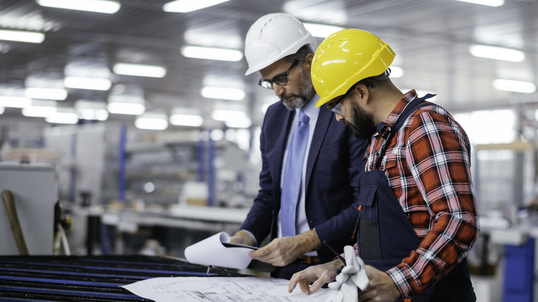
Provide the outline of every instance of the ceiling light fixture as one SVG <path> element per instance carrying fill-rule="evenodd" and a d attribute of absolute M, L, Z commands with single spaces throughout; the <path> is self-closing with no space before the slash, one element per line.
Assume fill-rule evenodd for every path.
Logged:
<path fill-rule="evenodd" d="M 201 95 L 206 98 L 220 99 L 233 100 L 240 100 L 244 99 L 245 95 L 245 93 L 243 90 L 234 88 L 209 87 L 208 87 L 204 87 L 201 91 Z"/>
<path fill-rule="evenodd" d="M 139 129 L 150 130 L 163 130 L 167 128 L 168 126 L 167 118 L 165 114 L 153 113 L 146 113 L 141 116 L 137 118 L 135 122 L 135 126 Z"/>
<path fill-rule="evenodd" d="M 500 60 L 515 62 L 522 62 L 525 58 L 525 54 L 518 50 L 506 48 L 472 44 L 469 49 L 472 55 L 478 57 L 493 59 Z"/>
<path fill-rule="evenodd" d="M 116 63 L 113 68 L 114 73 L 121 75 L 137 76 L 146 77 L 161 78 L 166 75 L 166 69 L 160 66 L 152 65 L 135 64 L 123 63 Z"/>
<path fill-rule="evenodd" d="M 12 30 L 0 30 L 0 40 L 31 43 L 40 43 L 44 41 L 45 36 L 43 33 L 35 32 L 24 31 Z"/>
<path fill-rule="evenodd" d="M 66 77 L 64 80 L 64 86 L 68 88 L 80 89 L 95 90 L 105 91 L 110 89 L 111 85 L 111 81 L 107 79 L 94 78 L 72 77 Z"/>
<path fill-rule="evenodd" d="M 45 119 L 48 123 L 61 124 L 77 124 L 79 119 L 77 114 L 73 111 L 75 110 L 71 110 L 68 112 L 57 112 L 49 116 L 45 117 Z"/>
<path fill-rule="evenodd" d="M 68 94 L 67 90 L 63 89 L 53 88 L 26 88 L 25 91 L 25 96 L 29 98 L 36 99 L 59 100 L 64 100 L 66 99 Z"/>
<path fill-rule="evenodd" d="M 241 111 L 227 110 L 214 110 L 212 114 L 212 118 L 215 120 L 220 121 L 229 121 L 233 120 L 246 118 L 246 113 Z"/>
<path fill-rule="evenodd" d="M 504 5 L 505 0 L 457 0 L 455 1 L 466 2 L 476 4 L 489 6 L 496 7 Z"/>
<path fill-rule="evenodd" d="M 303 23 L 306 29 L 310 32 L 312 36 L 325 38 L 334 33 L 344 29 L 343 27 L 328 25 L 312 23 Z"/>
<path fill-rule="evenodd" d="M 120 3 L 115 1 L 97 0 L 75 0 L 77 1 L 69 0 L 37 0 L 36 2 L 41 6 L 57 8 L 66 9 L 77 10 L 102 13 L 111 14 L 116 13 L 121 7 Z"/>
<path fill-rule="evenodd" d="M 181 50 L 181 54 L 186 57 L 191 58 L 205 59 L 227 61 L 240 61 L 243 57 L 243 53 L 239 50 L 219 48 L 206 47 L 192 46 L 184 46 Z"/>
<path fill-rule="evenodd" d="M 217 5 L 221 3 L 227 2 L 230 0 L 199 0 L 195 1 L 189 0 L 180 0 L 167 3 L 163 6 L 163 11 L 168 12 L 186 13 Z"/>
<path fill-rule="evenodd" d="M 183 126 L 198 127 L 202 125 L 204 120 L 201 116 L 197 115 L 175 114 L 170 117 L 170 122 L 172 125 Z"/>
<path fill-rule="evenodd" d="M 114 102 L 108 104 L 107 109 L 110 113 L 116 114 L 135 115 L 139 115 L 144 113 L 145 111 L 145 107 L 143 104 L 135 103 L 128 103 Z"/>
<path fill-rule="evenodd" d="M 106 103 L 93 101 L 80 100 L 75 103 L 75 108 L 79 118 L 86 120 L 95 120 L 104 121 L 108 119 L 109 114 L 106 108 Z"/>
<path fill-rule="evenodd" d="M 17 108 L 25 108 L 31 106 L 32 102 L 33 101 L 29 98 L 24 97 L 6 96 L 0 96 L 0 106 L 6 107 Z"/>
<path fill-rule="evenodd" d="M 233 128 L 246 128 L 250 127 L 251 123 L 251 120 L 248 118 L 246 117 L 238 119 L 230 120 L 225 121 L 225 125 L 228 127 Z"/>
<path fill-rule="evenodd" d="M 24 116 L 31 117 L 46 117 L 54 115 L 57 111 L 56 107 L 46 106 L 30 106 L 32 107 L 27 107 L 22 109 L 22 113 Z"/>
<path fill-rule="evenodd" d="M 88 109 L 79 109 L 78 108 L 77 113 L 80 119 L 89 120 L 95 120 L 104 121 L 108 119 L 109 114 L 107 110 L 101 109 L 92 109 L 86 108 Z"/>
<path fill-rule="evenodd" d="M 493 82 L 493 84 L 494 88 L 498 90 L 525 93 L 532 93 L 536 92 L 536 85 L 530 82 L 519 81 L 502 79 L 498 79 Z"/>

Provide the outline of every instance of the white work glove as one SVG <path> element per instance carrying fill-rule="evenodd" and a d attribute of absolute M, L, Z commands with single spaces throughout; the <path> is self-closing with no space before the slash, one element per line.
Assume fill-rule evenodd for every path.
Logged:
<path fill-rule="evenodd" d="M 369 280 L 366 274 L 365 265 L 362 259 L 355 255 L 354 249 L 350 246 L 345 246 L 344 249 L 346 264 L 341 273 L 336 278 L 335 282 L 328 283 L 329 288 L 334 289 L 335 293 L 324 302 L 342 302 L 344 301 L 349 302 L 354 301 L 352 302 L 358 301 L 358 288 L 362 290 L 366 289 L 369 283 Z"/>

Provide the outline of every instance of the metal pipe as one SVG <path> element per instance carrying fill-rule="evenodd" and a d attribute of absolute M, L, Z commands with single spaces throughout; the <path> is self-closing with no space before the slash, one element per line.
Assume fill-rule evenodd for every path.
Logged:
<path fill-rule="evenodd" d="M 8 216 L 12 229 L 13 233 L 20 255 L 29 255 L 29 253 L 26 245 L 21 227 L 19 221 L 14 201 L 14 197 L 11 191 L 5 189 L 2 193 L 2 198 L 5 205 Z"/>

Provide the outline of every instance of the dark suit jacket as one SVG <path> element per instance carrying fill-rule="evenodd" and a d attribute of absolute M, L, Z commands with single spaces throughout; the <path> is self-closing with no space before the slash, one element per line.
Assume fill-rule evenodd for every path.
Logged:
<path fill-rule="evenodd" d="M 351 128 L 336 120 L 334 114 L 323 105 L 320 110 L 308 156 L 305 186 L 306 195 L 305 202 L 306 214 L 310 229 L 315 228 L 321 242 L 327 240 L 338 252 L 343 252 L 343 246 L 347 244 L 353 245 L 356 240 L 351 239 L 358 216 L 358 209 L 352 205 L 357 197 L 357 178 L 363 167 L 362 161 L 367 147 L 367 141 L 357 139 L 353 136 Z M 250 231 L 260 244 L 269 235 L 273 238 L 277 237 L 278 220 L 281 198 L 281 190 L 280 186 L 283 158 L 290 127 L 294 117 L 295 111 L 288 111 L 280 101 L 269 107 L 265 116 L 261 131 L 260 145 L 263 165 L 260 175 L 260 190 L 248 215 L 241 228 Z M 328 248 L 325 247 L 317 253 L 323 263 L 333 260 L 335 256 Z"/>

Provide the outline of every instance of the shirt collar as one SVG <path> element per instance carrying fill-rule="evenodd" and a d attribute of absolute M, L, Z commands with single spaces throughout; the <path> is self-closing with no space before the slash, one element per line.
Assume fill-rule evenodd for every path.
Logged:
<path fill-rule="evenodd" d="M 316 108 L 315 105 L 319 99 L 321 97 L 316 93 L 312 98 L 302 109 L 309 118 L 311 121 L 317 119 L 319 108 Z M 299 111 L 300 109 L 296 109 L 296 113 L 298 117 Z"/>
<path fill-rule="evenodd" d="M 389 115 L 385 121 L 384 124 L 381 128 L 381 134 L 385 135 L 392 127 L 393 127 L 400 116 L 410 102 L 417 98 L 417 94 L 414 88 L 405 94 L 402 99 L 398 102 Z M 379 132 L 376 132 L 374 136 L 379 136 L 380 134 Z"/>

